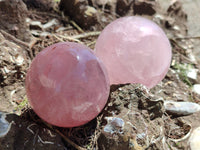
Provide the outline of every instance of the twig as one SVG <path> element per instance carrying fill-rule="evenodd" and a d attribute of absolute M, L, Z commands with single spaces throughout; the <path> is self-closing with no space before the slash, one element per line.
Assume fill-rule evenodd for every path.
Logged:
<path fill-rule="evenodd" d="M 16 43 L 24 46 L 28 48 L 30 47 L 29 44 L 29 43 L 24 42 L 19 39 L 18 39 L 12 35 L 2 30 L 0 30 L 0 31 L 3 35 L 7 37 Z"/>
<path fill-rule="evenodd" d="M 33 123 L 31 124 L 27 127 L 27 131 L 28 130 L 34 135 L 35 134 L 33 130 L 30 129 L 31 125 L 32 126 L 37 124 Z"/>
<path fill-rule="evenodd" d="M 179 48 L 184 50 L 188 50 L 187 49 L 179 45 L 175 39 L 170 39 L 170 43 L 171 42 L 177 46 Z"/>
<path fill-rule="evenodd" d="M 37 129 L 36 133 L 33 140 L 33 146 L 35 145 L 36 139 L 37 134 L 38 136 L 39 130 L 40 129 Z"/>
<path fill-rule="evenodd" d="M 102 32 L 98 31 L 93 31 L 95 32 L 90 32 L 84 33 L 77 35 L 72 36 L 72 38 L 77 39 L 84 38 L 92 36 L 96 36 L 100 34 Z"/>
<path fill-rule="evenodd" d="M 33 41 L 32 39 L 29 45 L 29 48 L 32 49 L 34 45 L 38 42 L 39 39 L 35 38 L 33 38 Z"/>
<path fill-rule="evenodd" d="M 64 40 L 57 36 L 58 35 L 52 34 L 53 36 L 54 37 L 60 41 L 60 42 L 64 42 Z"/>
<path fill-rule="evenodd" d="M 88 37 L 92 36 L 96 36 L 100 34 L 102 32 L 98 31 L 94 31 L 96 32 L 91 32 L 79 34 L 78 35 L 70 36 L 59 35 L 53 34 L 53 36 L 57 39 L 62 42 L 66 40 L 63 39 L 71 40 L 69 41 L 74 41 L 80 43 L 84 43 L 79 40 L 79 39 Z M 96 39 L 95 41 L 91 42 L 86 46 L 88 46 L 92 45 L 96 43 Z"/>
<path fill-rule="evenodd" d="M 34 38 L 30 43 L 28 43 L 24 42 L 19 39 L 18 39 L 12 35 L 2 30 L 0 30 L 1 33 L 6 37 L 10 39 L 17 44 L 24 46 L 28 53 L 30 54 L 31 58 L 35 58 L 33 57 L 33 53 L 32 50 L 31 50 L 34 45 L 37 41 L 38 40 Z M 6 41 L 4 41 L 0 43 L 0 45 L 4 43 Z"/>
<path fill-rule="evenodd" d="M 41 143 L 46 144 L 54 144 L 54 142 L 48 141 L 41 140 L 43 139 L 38 135 L 38 138 Z"/>
<path fill-rule="evenodd" d="M 95 44 L 96 42 L 96 40 L 93 41 L 87 44 L 88 47 Z"/>
<path fill-rule="evenodd" d="M 74 41 L 79 43 L 83 43 L 80 40 L 73 38 L 69 36 L 63 36 L 63 35 L 55 35 L 55 34 L 53 36 L 59 40 L 61 41 L 65 41 L 65 40 L 63 40 L 63 39 L 66 39 L 71 41 Z M 60 39 L 63 38 L 63 39 Z M 62 37 L 60 38 L 60 37 Z"/>
<path fill-rule="evenodd" d="M 177 43 L 174 39 L 170 39 L 171 42 L 177 46 L 177 47 L 186 51 L 187 49 L 184 48 Z M 180 53 L 180 52 L 175 49 L 180 55 L 190 63 L 192 64 L 196 64 L 196 63 L 192 61 L 184 55 Z"/>
<path fill-rule="evenodd" d="M 173 38 L 176 40 L 189 39 L 200 39 L 200 36 L 197 36 L 193 37 L 181 37 L 183 38 L 179 37 Z"/>
<path fill-rule="evenodd" d="M 97 140 L 101 133 L 101 131 L 100 127 L 101 129 L 100 120 L 102 120 L 103 114 L 101 114 L 101 115 L 97 117 L 97 127 L 96 127 L 93 139 L 91 139 L 92 145 L 91 150 L 92 148 L 92 150 L 97 148 L 98 149 L 97 146 L 98 148 L 98 144 Z M 94 148 L 95 146 L 96 148 Z"/>
<path fill-rule="evenodd" d="M 73 142 L 67 137 L 57 129 L 54 129 L 53 126 L 45 122 L 43 122 L 45 125 L 51 129 L 56 131 L 56 133 L 57 133 L 67 142 L 78 150 L 88 150 L 84 148 L 82 148 L 82 147 L 78 145 Z"/>
<path fill-rule="evenodd" d="M 41 16 L 42 15 L 48 16 L 60 19 L 61 19 L 63 18 L 59 15 L 54 13 L 47 12 L 49 13 L 45 12 L 37 11 L 33 11 L 33 13 L 34 13 Z"/>
<path fill-rule="evenodd" d="M 75 28 L 78 28 L 76 29 L 82 33 L 84 33 L 84 32 L 72 19 L 70 22 Z"/>
<path fill-rule="evenodd" d="M 79 146 L 73 142 L 67 137 L 58 130 L 56 129 L 55 131 L 62 137 L 63 137 L 65 141 L 66 141 L 78 150 L 86 150 L 86 149 Z"/>

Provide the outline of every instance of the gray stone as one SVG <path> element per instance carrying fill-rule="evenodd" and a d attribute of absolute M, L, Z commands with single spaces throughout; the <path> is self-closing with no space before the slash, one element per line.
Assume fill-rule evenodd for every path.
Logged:
<path fill-rule="evenodd" d="M 0 29 L 1 29 L 11 34 L 17 38 L 23 41 L 27 41 L 27 42 L 31 41 L 32 36 L 31 35 L 28 29 L 28 25 L 26 22 L 26 18 L 28 14 L 28 11 L 25 4 L 24 4 L 22 0 L 7 0 L 3 1 L 0 1 L 0 15 L 1 13 L 0 22 Z"/>
<path fill-rule="evenodd" d="M 200 111 L 200 105 L 197 104 L 192 102 L 179 102 L 169 101 L 165 101 L 164 104 L 165 110 L 169 113 L 177 115 L 189 115 L 196 112 Z"/>
<path fill-rule="evenodd" d="M 200 139 L 199 141 L 200 137 L 200 127 L 199 127 L 195 129 L 192 133 L 189 139 L 189 143 L 191 150 L 199 150 L 200 146 Z"/>

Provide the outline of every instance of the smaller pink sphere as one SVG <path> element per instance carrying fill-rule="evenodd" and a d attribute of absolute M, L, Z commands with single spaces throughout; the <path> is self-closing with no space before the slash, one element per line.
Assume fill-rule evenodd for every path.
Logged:
<path fill-rule="evenodd" d="M 168 39 L 162 29 L 158 25 L 151 21 L 142 17 L 132 16 L 117 19 L 108 25 L 102 32 L 97 40 L 95 47 L 95 52 L 98 57 L 102 60 L 105 65 L 107 69 L 111 84 L 139 83 L 151 88 L 157 84 L 163 79 L 167 72 L 170 65 L 172 53 L 170 44 Z"/>
<path fill-rule="evenodd" d="M 32 108 L 42 119 L 51 124 L 62 127 L 73 127 L 82 125 L 90 121 L 96 117 L 101 111 L 105 105 L 107 101 L 109 94 L 109 90 L 110 86 L 107 74 L 105 69 L 103 65 L 99 59 L 93 54 L 89 48 L 83 45 L 77 43 L 67 42 L 63 42 L 52 45 L 46 48 L 37 55 L 33 61 L 27 73 L 26 80 L 26 88 L 28 99 Z"/>

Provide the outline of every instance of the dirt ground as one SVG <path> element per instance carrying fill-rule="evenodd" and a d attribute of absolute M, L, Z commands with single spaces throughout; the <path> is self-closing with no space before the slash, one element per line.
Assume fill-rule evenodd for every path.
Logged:
<path fill-rule="evenodd" d="M 197 23 L 192 24 L 191 13 L 187 13 L 189 9 L 185 4 L 187 0 L 182 3 L 178 0 L 170 1 L 139 0 L 135 1 L 131 0 L 90 0 L 86 1 L 76 0 L 49 0 L 45 1 L 35 0 L 16 0 L 12 4 L 9 0 L 0 2 L 0 112 L 7 112 L 7 119 L 11 124 L 11 128 L 7 135 L 0 137 L 0 150 L 10 150 L 33 149 L 42 150 L 46 149 L 71 150 L 77 149 L 100 150 L 125 150 L 129 149 L 134 150 L 183 150 L 190 149 L 189 142 L 189 138 L 194 129 L 200 126 L 200 112 L 191 113 L 190 115 L 178 115 L 167 112 L 164 105 L 165 101 L 186 102 L 193 102 L 200 105 L 200 94 L 193 91 L 193 86 L 200 83 L 200 49 L 200 34 Z M 24 82 L 27 70 L 33 58 L 44 48 L 55 43 L 63 41 L 70 41 L 84 44 L 93 49 L 98 36 L 105 26 L 117 18 L 132 15 L 140 15 L 152 20 L 158 24 L 165 32 L 171 42 L 173 55 L 171 65 L 166 77 L 156 86 L 149 91 L 140 84 L 115 85 L 111 86 L 110 96 L 106 105 L 102 112 L 93 120 L 84 126 L 72 128 L 59 128 L 48 124 L 42 121 L 33 111 L 30 106 L 26 97 L 25 86 Z M 111 133 L 104 130 L 109 126 L 109 117 L 112 121 L 112 117 L 122 119 L 122 125 Z M 196 78 L 191 77 L 187 74 L 189 70 L 196 70 Z M 196 16 L 199 20 L 200 16 Z"/>

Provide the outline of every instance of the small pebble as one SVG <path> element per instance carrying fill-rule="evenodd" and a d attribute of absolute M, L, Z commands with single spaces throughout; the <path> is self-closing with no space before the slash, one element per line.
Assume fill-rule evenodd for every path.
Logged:
<path fill-rule="evenodd" d="M 6 121 L 5 118 L 6 117 L 5 113 L 0 112 L 0 138 L 6 135 L 10 129 L 11 124 Z"/>
<path fill-rule="evenodd" d="M 198 70 L 196 69 L 189 69 L 187 73 L 187 77 L 188 77 L 195 80 L 197 79 L 197 74 Z"/>
<path fill-rule="evenodd" d="M 123 128 L 124 127 L 124 123 L 123 119 L 119 118 L 113 118 L 111 122 L 109 123 L 116 128 Z"/>
<path fill-rule="evenodd" d="M 200 111 L 200 105 L 196 104 L 197 103 L 187 102 L 179 102 L 169 101 L 165 101 L 164 104 L 165 110 L 169 113 L 171 113 L 177 115 L 189 115 L 196 112 Z"/>
<path fill-rule="evenodd" d="M 193 92 L 194 92 L 200 95 L 200 84 L 195 84 L 193 87 Z"/>
<path fill-rule="evenodd" d="M 124 127 L 124 123 L 125 124 L 123 119 L 115 117 L 108 117 L 106 118 L 108 123 L 107 124 L 104 128 L 103 132 L 104 130 L 104 134 L 105 133 L 111 136 L 115 133 L 121 133 Z"/>
<path fill-rule="evenodd" d="M 195 129 L 192 133 L 189 139 L 189 143 L 190 147 L 191 150 L 199 150 L 200 148 L 200 127 L 199 127 Z"/>

